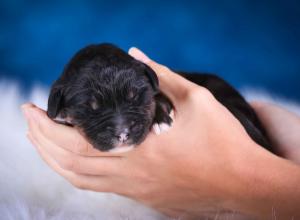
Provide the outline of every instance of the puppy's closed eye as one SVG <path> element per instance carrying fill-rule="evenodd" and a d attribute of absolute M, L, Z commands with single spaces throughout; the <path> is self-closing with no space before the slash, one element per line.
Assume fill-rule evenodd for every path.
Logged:
<path fill-rule="evenodd" d="M 90 104 L 93 110 L 97 110 L 99 107 L 98 103 L 96 101 L 92 101 Z"/>
<path fill-rule="evenodd" d="M 136 94 L 131 90 L 130 92 L 129 90 L 127 97 L 129 100 L 135 97 Z"/>
<path fill-rule="evenodd" d="M 128 92 L 127 96 L 127 100 L 130 101 L 137 101 L 139 97 L 139 95 L 137 91 L 134 91 L 132 90 Z"/>
<path fill-rule="evenodd" d="M 99 107 L 99 103 L 95 100 L 91 100 L 90 102 L 90 106 L 91 106 L 93 110 L 97 110 Z"/>
<path fill-rule="evenodd" d="M 90 101 L 89 103 L 90 107 L 94 110 L 97 110 L 99 108 L 99 104 L 95 97 L 93 96 Z"/>

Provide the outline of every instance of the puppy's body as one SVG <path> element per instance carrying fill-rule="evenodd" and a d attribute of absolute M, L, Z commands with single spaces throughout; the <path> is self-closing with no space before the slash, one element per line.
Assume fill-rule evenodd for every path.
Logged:
<path fill-rule="evenodd" d="M 62 75 L 52 86 L 48 102 L 48 116 L 56 121 L 69 124 L 78 128 L 97 149 L 104 151 L 115 149 L 126 149 L 123 147 L 138 145 L 143 141 L 153 125 L 171 125 L 172 119 L 169 115 L 172 109 L 172 105 L 166 96 L 159 91 L 157 75 L 146 65 L 136 60 L 120 49 L 110 44 L 102 44 L 89 46 L 79 51 L 72 59 L 65 69 Z M 197 84 L 205 87 L 210 90 L 215 97 L 236 116 L 245 128 L 250 136 L 259 144 L 269 149 L 269 144 L 264 131 L 254 111 L 238 92 L 223 80 L 216 76 L 207 74 L 196 74 L 180 73 L 181 75 Z"/>

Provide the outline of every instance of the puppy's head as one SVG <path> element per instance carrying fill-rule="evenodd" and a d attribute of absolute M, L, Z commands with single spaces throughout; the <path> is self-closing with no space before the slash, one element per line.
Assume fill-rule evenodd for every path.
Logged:
<path fill-rule="evenodd" d="M 156 75 L 148 66 L 134 59 L 126 53 L 113 45 L 105 44 L 89 46 L 81 50 L 73 57 L 61 76 L 52 86 L 48 102 L 48 116 L 56 121 L 68 124 L 77 127 L 90 142 L 93 146 L 102 151 L 107 151 L 116 148 L 139 144 L 144 140 L 152 125 L 156 106 L 154 97 L 158 92 L 158 80 Z"/>

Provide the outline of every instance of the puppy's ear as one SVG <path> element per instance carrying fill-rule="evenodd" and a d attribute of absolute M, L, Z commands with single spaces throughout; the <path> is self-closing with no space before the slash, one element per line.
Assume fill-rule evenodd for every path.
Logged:
<path fill-rule="evenodd" d="M 57 117 L 64 106 L 63 105 L 64 94 L 63 89 L 64 91 L 63 86 L 59 85 L 55 85 L 58 83 L 55 83 L 52 87 L 50 93 L 48 101 L 48 105 L 47 114 L 49 117 L 53 119 Z"/>
<path fill-rule="evenodd" d="M 145 69 L 145 74 L 148 78 L 155 92 L 158 92 L 159 90 L 159 83 L 158 78 L 156 74 L 150 67 L 145 64 L 146 68 Z"/>

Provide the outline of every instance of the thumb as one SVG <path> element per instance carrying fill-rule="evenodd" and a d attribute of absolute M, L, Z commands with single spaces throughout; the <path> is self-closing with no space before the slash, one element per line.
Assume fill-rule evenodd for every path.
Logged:
<path fill-rule="evenodd" d="M 187 95 L 190 90 L 191 86 L 192 87 L 196 85 L 181 76 L 175 73 L 165 66 L 159 64 L 152 60 L 148 57 L 141 51 L 135 47 L 131 47 L 133 48 L 130 48 L 128 53 L 133 57 L 138 60 L 144 63 L 154 70 L 158 77 L 161 91 L 168 97 L 169 97 L 175 106 L 178 101 L 179 101 L 184 99 Z"/>

